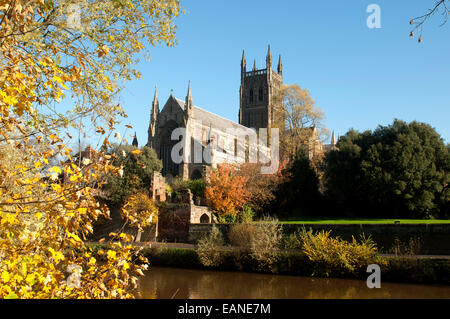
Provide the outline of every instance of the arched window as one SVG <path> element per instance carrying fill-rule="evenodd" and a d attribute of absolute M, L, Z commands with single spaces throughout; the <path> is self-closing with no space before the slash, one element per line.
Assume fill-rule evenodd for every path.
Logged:
<path fill-rule="evenodd" d="M 208 215 L 207 214 L 203 214 L 200 218 L 200 223 L 204 224 L 206 223 L 210 223 L 210 220 Z"/>
<path fill-rule="evenodd" d="M 202 177 L 202 176 L 201 172 L 197 169 L 196 169 L 192 172 L 191 176 L 191 180 L 195 180 L 203 178 Z"/>
<path fill-rule="evenodd" d="M 263 89 L 261 86 L 259 89 L 259 101 L 263 101 Z"/>
<path fill-rule="evenodd" d="M 253 89 L 250 89 L 249 95 L 249 99 L 250 103 L 253 103 L 253 96 L 254 92 L 253 94 Z"/>

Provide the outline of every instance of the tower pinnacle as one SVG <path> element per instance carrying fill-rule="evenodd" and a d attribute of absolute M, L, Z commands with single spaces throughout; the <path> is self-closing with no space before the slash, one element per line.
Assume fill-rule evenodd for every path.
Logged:
<path fill-rule="evenodd" d="M 270 43 L 268 46 L 268 51 L 266 59 L 267 69 L 271 69 L 272 67 L 272 56 L 270 50 Z"/>
<path fill-rule="evenodd" d="M 279 58 L 277 70 L 278 74 L 282 74 L 283 68 L 281 60 L 281 55 L 280 53 Z"/>

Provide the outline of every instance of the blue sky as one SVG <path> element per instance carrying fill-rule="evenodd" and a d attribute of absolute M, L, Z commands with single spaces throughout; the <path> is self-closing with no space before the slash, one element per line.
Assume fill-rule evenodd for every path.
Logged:
<path fill-rule="evenodd" d="M 276 1 L 254 0 L 234 0 L 220 1 L 192 0 L 181 2 L 187 13 L 176 20 L 178 44 L 172 48 L 161 46 L 150 48 L 151 60 L 142 59 L 138 67 L 144 76 L 141 80 L 129 82 L 119 98 L 129 117 L 123 124 L 129 123 L 135 127 L 140 145 L 144 145 L 147 140 L 147 132 L 154 87 L 158 87 L 159 102 L 162 109 L 173 88 L 175 96 L 182 99 L 186 96 L 188 81 L 191 80 L 194 104 L 237 122 L 239 104 L 240 62 L 243 48 L 247 59 L 247 68 L 251 68 L 255 58 L 258 68 L 264 68 L 267 47 L 270 43 L 275 67 L 280 53 L 283 61 L 284 84 L 296 83 L 307 90 L 326 114 L 325 126 L 341 135 L 353 128 L 358 130 L 375 129 L 379 124 L 388 125 L 396 118 L 407 121 L 417 120 L 431 124 L 450 143 L 450 40 L 450 22 L 440 28 L 441 16 L 437 15 L 424 28 L 422 43 L 408 36 L 411 29 L 409 20 L 424 13 L 434 4 L 433 0 L 387 0 L 309 1 L 280 0 Z M 381 9 L 381 29 L 369 29 L 366 25 L 367 14 L 366 9 L 369 4 L 378 4 Z"/>

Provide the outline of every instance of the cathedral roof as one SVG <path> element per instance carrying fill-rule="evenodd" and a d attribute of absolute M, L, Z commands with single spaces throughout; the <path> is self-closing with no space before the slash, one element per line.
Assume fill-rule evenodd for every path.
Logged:
<path fill-rule="evenodd" d="M 253 130 L 245 126 L 239 124 L 223 117 L 205 110 L 199 107 L 194 105 L 192 109 L 193 109 L 193 118 L 197 121 L 203 122 L 201 125 L 213 127 L 211 128 L 216 129 L 226 132 L 227 129 L 231 128 L 236 129 L 240 129 L 246 131 L 253 131 Z M 185 102 L 177 98 L 175 99 L 182 109 L 185 109 Z"/>

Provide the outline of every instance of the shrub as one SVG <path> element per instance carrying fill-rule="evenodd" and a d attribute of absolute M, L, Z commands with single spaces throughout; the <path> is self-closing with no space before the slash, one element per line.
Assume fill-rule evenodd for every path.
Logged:
<path fill-rule="evenodd" d="M 302 248 L 302 242 L 297 234 L 290 234 L 284 237 L 283 236 L 283 240 L 282 245 L 284 249 L 293 250 L 297 250 Z"/>
<path fill-rule="evenodd" d="M 263 270 L 272 269 L 273 264 L 276 262 L 282 236 L 280 226 L 277 220 L 273 219 L 266 219 L 259 223 L 252 224 L 246 223 L 236 224 L 231 227 L 228 237 L 232 246 L 238 248 L 236 255 L 237 262 L 242 262 L 242 259 L 247 257 L 248 254 L 256 263 L 256 270 Z"/>
<path fill-rule="evenodd" d="M 273 265 L 277 259 L 277 255 L 282 238 L 281 227 L 279 224 L 277 219 L 266 218 L 260 223 L 256 224 L 256 230 L 252 236 L 251 245 L 251 255 L 258 263 L 258 269 L 260 270 L 269 269 L 273 270 Z"/>
<path fill-rule="evenodd" d="M 243 224 L 236 224 L 232 226 L 228 234 L 228 238 L 232 246 L 248 252 L 250 251 L 251 247 L 251 243 L 253 239 L 254 235 L 257 230 L 256 224 L 241 223 Z"/>
<path fill-rule="evenodd" d="M 315 274 L 323 276 L 350 274 L 357 274 L 365 270 L 367 265 L 375 263 L 381 264 L 382 262 L 378 255 L 375 243 L 369 238 L 362 236 L 359 242 L 353 237 L 352 242 L 348 242 L 343 240 L 338 237 L 334 238 L 330 236 L 331 231 L 327 232 L 323 231 L 313 234 L 312 230 L 308 231 L 304 230 L 298 234 L 302 243 L 302 248 L 309 260 L 315 263 Z"/>
<path fill-rule="evenodd" d="M 219 229 L 213 226 L 211 233 L 207 236 L 203 238 L 198 241 L 198 245 L 197 252 L 201 263 L 205 266 L 215 267 L 220 266 L 223 261 L 223 254 L 220 253 L 223 249 L 224 243 L 223 237 Z"/>
<path fill-rule="evenodd" d="M 190 190 L 193 196 L 194 202 L 199 202 L 204 196 L 205 187 L 206 187 L 205 183 L 202 179 L 192 180 L 184 180 L 178 177 L 173 180 L 171 185 L 170 185 L 168 190 L 174 200 L 178 200 L 181 191 Z"/>
<path fill-rule="evenodd" d="M 219 223 L 226 224 L 232 224 L 236 223 L 237 219 L 237 217 L 238 216 L 229 214 L 230 215 L 225 215 L 215 214 Z"/>
<path fill-rule="evenodd" d="M 420 237 L 411 237 L 408 242 L 402 242 L 397 236 L 394 240 L 394 243 L 391 249 L 391 252 L 396 255 L 416 255 L 421 251 L 422 241 Z"/>
<path fill-rule="evenodd" d="M 236 220 L 237 222 L 242 223 L 249 223 L 253 221 L 255 215 L 251 206 L 247 205 L 244 205 L 242 211 L 238 213 Z"/>

